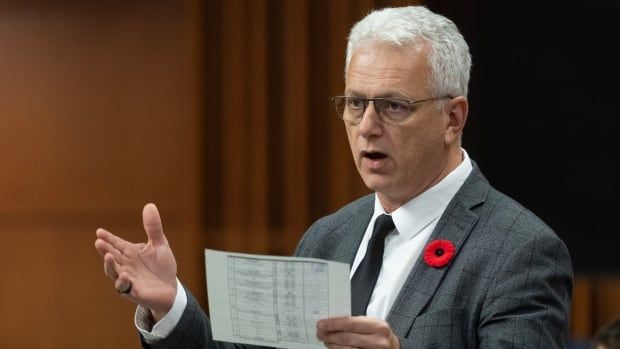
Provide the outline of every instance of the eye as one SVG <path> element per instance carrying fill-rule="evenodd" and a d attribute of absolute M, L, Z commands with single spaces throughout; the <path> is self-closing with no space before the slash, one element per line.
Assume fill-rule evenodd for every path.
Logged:
<path fill-rule="evenodd" d="M 348 99 L 347 97 L 347 107 L 352 110 L 360 110 L 364 109 L 364 100 L 359 98 L 353 98 L 349 97 Z"/>
<path fill-rule="evenodd" d="M 384 107 L 386 112 L 399 114 L 400 113 L 407 113 L 409 110 L 409 106 L 407 102 L 406 101 L 396 100 L 385 100 L 385 102 Z"/>

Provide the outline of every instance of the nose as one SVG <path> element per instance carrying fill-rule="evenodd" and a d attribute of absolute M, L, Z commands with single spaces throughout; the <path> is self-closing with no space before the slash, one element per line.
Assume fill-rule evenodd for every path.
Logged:
<path fill-rule="evenodd" d="M 358 125 L 358 130 L 363 138 L 367 138 L 380 135 L 382 131 L 382 121 L 374 101 L 369 101 L 367 107 L 365 108 L 363 116 Z"/>

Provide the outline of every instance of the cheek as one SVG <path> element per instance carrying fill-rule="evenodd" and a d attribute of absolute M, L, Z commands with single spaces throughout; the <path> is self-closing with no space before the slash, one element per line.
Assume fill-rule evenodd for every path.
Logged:
<path fill-rule="evenodd" d="M 407 170 L 405 171 L 413 170 L 428 161 L 432 157 L 430 153 L 437 148 L 438 136 L 436 135 L 432 136 L 427 132 L 405 132 L 398 135 L 398 142 L 394 142 L 393 145 L 394 153 L 400 166 L 404 166 Z"/>
<path fill-rule="evenodd" d="M 442 145 L 445 141 L 445 128 L 439 115 L 432 115 L 431 119 L 418 125 L 410 130 L 407 134 L 403 136 L 408 144 L 409 149 L 416 149 L 419 155 L 442 148 Z"/>
<path fill-rule="evenodd" d="M 347 137 L 349 144 L 353 151 L 356 146 L 356 136 L 355 129 L 350 126 L 345 126 Z"/>

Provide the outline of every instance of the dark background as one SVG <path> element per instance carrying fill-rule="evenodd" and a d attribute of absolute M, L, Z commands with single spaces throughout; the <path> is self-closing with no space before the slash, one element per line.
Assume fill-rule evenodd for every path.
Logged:
<path fill-rule="evenodd" d="M 464 138 L 464 146 L 492 183 L 543 218 L 568 245 L 576 272 L 617 272 L 620 268 L 617 240 L 618 232 L 616 215 L 620 209 L 618 198 L 620 191 L 616 170 L 618 166 L 617 143 L 620 91 L 619 83 L 620 41 L 620 2 L 608 1 L 521 2 L 493 1 L 428 1 L 428 7 L 454 20 L 470 45 L 473 58 L 473 68 L 470 89 L 470 115 Z"/>

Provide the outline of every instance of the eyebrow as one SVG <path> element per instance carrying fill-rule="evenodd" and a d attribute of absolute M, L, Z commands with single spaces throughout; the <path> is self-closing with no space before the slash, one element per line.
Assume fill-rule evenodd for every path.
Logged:
<path fill-rule="evenodd" d="M 364 94 L 348 89 L 346 90 L 345 91 L 345 96 L 349 97 L 368 98 L 386 98 L 397 99 L 414 100 L 413 98 L 408 96 L 401 93 L 391 91 L 376 95 L 372 97 L 364 96 Z"/>

